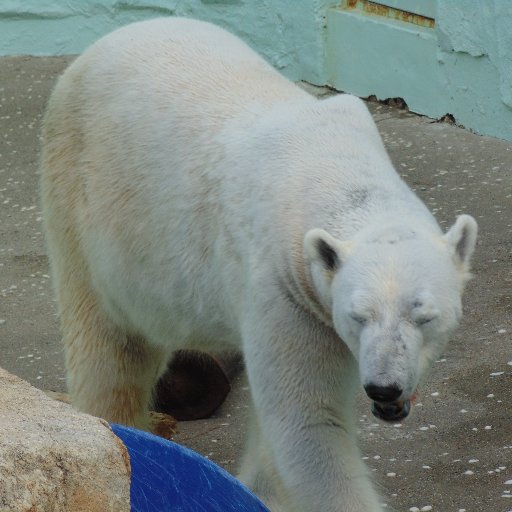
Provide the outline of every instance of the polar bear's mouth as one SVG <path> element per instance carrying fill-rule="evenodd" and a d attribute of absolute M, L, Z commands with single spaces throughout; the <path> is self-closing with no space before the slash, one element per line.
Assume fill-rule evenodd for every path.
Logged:
<path fill-rule="evenodd" d="M 410 400 L 399 400 L 399 401 L 383 403 L 379 402 L 373 401 L 372 406 L 372 412 L 374 416 L 384 421 L 388 422 L 401 420 L 408 416 L 410 409 Z"/>

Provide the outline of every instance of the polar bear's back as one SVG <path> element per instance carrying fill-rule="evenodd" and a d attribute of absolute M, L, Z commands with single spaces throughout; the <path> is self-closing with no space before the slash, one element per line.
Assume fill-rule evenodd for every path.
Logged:
<path fill-rule="evenodd" d="M 182 18 L 160 18 L 132 24 L 117 30 L 99 40 L 83 53 L 65 72 L 58 82 L 50 99 L 43 128 L 47 156 L 51 158 L 52 151 L 62 155 L 62 147 L 68 147 L 83 160 L 97 163 L 109 161 L 111 172 L 124 173 L 123 179 L 139 179 L 134 175 L 141 172 L 148 187 L 154 178 L 155 187 L 161 189 L 162 172 L 172 172 L 175 181 L 187 174 L 187 166 L 197 169 L 218 158 L 219 148 L 214 141 L 230 125 L 254 126 L 254 121 L 279 104 L 313 99 L 309 95 L 284 77 L 236 36 L 210 23 Z M 82 173 L 88 170 L 80 165 Z M 193 162 L 196 156 L 201 163 Z"/>
<path fill-rule="evenodd" d="M 102 94 L 101 86 L 128 83 L 131 88 L 149 96 L 156 95 L 162 98 L 166 95 L 177 95 L 182 99 L 196 100 L 204 114 L 208 102 L 225 116 L 238 107 L 245 107 L 252 102 L 270 103 L 304 93 L 274 70 L 267 62 L 236 36 L 210 23 L 182 18 L 160 18 L 132 24 L 117 30 L 101 39 L 86 51 L 76 62 L 76 70 L 87 68 L 90 88 L 97 86 L 98 96 Z"/>

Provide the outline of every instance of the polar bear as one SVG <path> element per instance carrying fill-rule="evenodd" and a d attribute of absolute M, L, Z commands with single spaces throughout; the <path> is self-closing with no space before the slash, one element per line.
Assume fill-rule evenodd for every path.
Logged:
<path fill-rule="evenodd" d="M 112 421 L 147 429 L 152 390 L 174 350 L 185 348 L 216 351 L 229 345 L 244 354 L 253 406 L 241 477 L 274 511 L 375 512 L 382 508 L 359 454 L 353 408 L 355 392 L 361 384 L 373 403 L 374 415 L 391 422 L 406 417 L 413 393 L 461 319 L 461 297 L 478 229 L 472 217 L 462 214 L 444 235 L 429 211 L 394 171 L 371 116 L 361 100 L 346 94 L 318 101 L 279 74 L 236 37 L 209 23 L 176 18 L 145 21 L 118 30 L 93 45 L 69 67 L 56 85 L 44 119 L 41 186 L 46 233 L 63 334 L 69 390 L 76 408 Z"/>

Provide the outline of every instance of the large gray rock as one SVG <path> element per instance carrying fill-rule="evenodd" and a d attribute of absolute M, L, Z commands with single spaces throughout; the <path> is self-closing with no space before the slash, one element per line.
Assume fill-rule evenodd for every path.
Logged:
<path fill-rule="evenodd" d="M 68 405 L 51 399 L 42 392 L 0 368 L 0 511 L 19 512 L 118 512 L 129 511 L 130 464 L 127 450 L 104 421 L 75 411 Z"/>

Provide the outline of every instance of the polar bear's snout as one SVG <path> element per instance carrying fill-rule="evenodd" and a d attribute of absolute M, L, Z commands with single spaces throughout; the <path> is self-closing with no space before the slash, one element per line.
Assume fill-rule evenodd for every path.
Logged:
<path fill-rule="evenodd" d="M 402 394 L 402 390 L 397 384 L 393 384 L 389 386 L 381 386 L 372 383 L 364 385 L 364 388 L 368 396 L 375 401 L 385 403 L 390 403 L 395 402 L 399 399 Z"/>
<path fill-rule="evenodd" d="M 408 416 L 410 409 L 410 400 L 399 400 L 404 392 L 396 383 L 389 386 L 381 386 L 373 384 L 366 384 L 364 388 L 369 398 L 373 399 L 372 412 L 376 417 L 385 421 L 398 421 Z"/>
<path fill-rule="evenodd" d="M 384 404 L 374 401 L 372 405 L 372 412 L 374 416 L 384 421 L 390 422 L 395 421 L 399 421 L 407 417 L 410 411 L 410 400 L 403 401 L 398 401 Z"/>
<path fill-rule="evenodd" d="M 380 418 L 389 421 L 395 421 L 399 416 L 406 417 L 408 412 L 407 403 L 414 392 L 418 382 L 421 371 L 419 361 L 419 355 L 423 340 L 419 332 L 411 325 L 390 313 L 386 318 L 367 323 L 360 333 L 358 351 L 359 368 L 361 383 L 370 399 L 374 402 L 373 413 Z"/>

